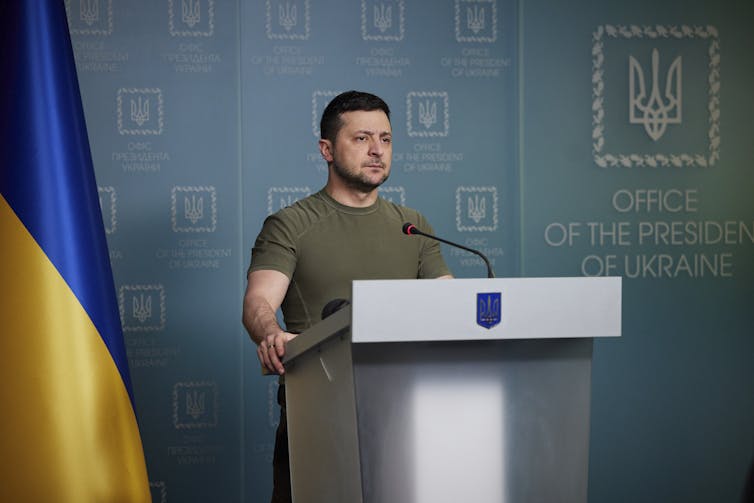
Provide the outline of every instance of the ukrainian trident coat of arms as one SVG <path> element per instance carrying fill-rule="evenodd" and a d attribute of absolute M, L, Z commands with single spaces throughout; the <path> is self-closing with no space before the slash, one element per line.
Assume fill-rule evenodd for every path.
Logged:
<path fill-rule="evenodd" d="M 497 325 L 501 322 L 501 295 L 500 291 L 495 293 L 477 293 L 477 324 L 485 328 L 489 329 Z"/>

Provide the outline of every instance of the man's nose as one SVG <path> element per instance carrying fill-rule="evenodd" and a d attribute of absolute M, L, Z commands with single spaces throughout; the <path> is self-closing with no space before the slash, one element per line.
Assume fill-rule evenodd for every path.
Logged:
<path fill-rule="evenodd" d="M 373 156 L 377 156 L 379 157 L 383 155 L 383 147 L 382 143 L 380 139 L 375 139 L 370 142 L 370 145 L 369 154 Z"/>

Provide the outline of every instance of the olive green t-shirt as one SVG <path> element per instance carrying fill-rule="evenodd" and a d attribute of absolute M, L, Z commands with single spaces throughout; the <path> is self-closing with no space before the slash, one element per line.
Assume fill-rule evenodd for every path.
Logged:
<path fill-rule="evenodd" d="M 286 330 L 299 332 L 319 322 L 324 304 L 336 298 L 351 299 L 351 280 L 436 278 L 450 273 L 442 257 L 438 242 L 419 236 L 408 236 L 402 233 L 402 225 L 409 221 L 425 232 L 432 233 L 432 228 L 419 212 L 379 198 L 374 205 L 364 208 L 353 208 L 338 203 L 322 190 L 317 193 L 298 201 L 267 218 L 253 248 L 249 271 L 269 269 L 280 271 L 292 280 L 282 304 Z"/>

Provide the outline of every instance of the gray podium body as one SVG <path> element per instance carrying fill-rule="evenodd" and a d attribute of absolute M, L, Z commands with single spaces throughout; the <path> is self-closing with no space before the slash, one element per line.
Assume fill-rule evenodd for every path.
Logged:
<path fill-rule="evenodd" d="M 620 337 L 621 311 L 621 278 L 523 278 L 519 279 L 354 281 L 352 305 L 327 318 L 289 343 L 286 358 L 286 391 L 293 501 L 338 503 L 587 502 L 592 337 Z"/>

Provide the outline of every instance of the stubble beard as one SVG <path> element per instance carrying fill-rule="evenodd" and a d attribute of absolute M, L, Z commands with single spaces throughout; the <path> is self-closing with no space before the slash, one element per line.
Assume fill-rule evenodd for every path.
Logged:
<path fill-rule="evenodd" d="M 388 178 L 390 174 L 385 174 L 379 182 L 372 182 L 363 172 L 353 173 L 348 171 L 341 166 L 337 162 L 333 162 L 333 167 L 336 174 L 342 179 L 346 186 L 360 192 L 369 193 L 381 186 Z"/>

